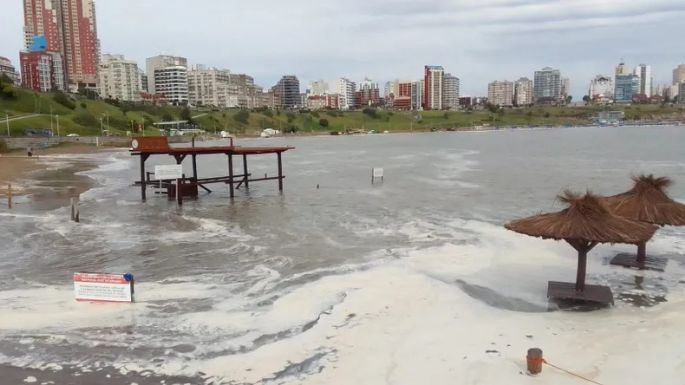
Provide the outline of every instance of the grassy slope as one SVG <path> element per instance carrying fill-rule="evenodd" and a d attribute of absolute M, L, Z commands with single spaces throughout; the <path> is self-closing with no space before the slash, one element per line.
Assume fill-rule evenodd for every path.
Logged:
<path fill-rule="evenodd" d="M 250 112 L 247 125 L 233 119 L 238 110 L 213 112 L 203 111 L 193 111 L 192 115 L 201 115 L 194 121 L 209 132 L 227 130 L 232 133 L 245 134 L 256 134 L 265 128 L 274 128 L 284 131 L 294 126 L 301 132 L 320 131 L 324 132 L 360 129 L 381 131 L 390 130 L 423 130 L 468 127 L 486 125 L 497 126 L 560 125 L 585 124 L 604 107 L 534 107 L 523 109 L 508 109 L 498 113 L 486 111 L 458 112 L 427 111 L 423 112 L 378 111 L 375 118 L 358 111 L 349 112 L 323 111 L 307 113 Z M 102 116 L 106 129 L 108 116 L 111 131 L 115 134 L 124 134 L 126 130 L 130 130 L 131 122 L 140 123 L 145 121 L 147 135 L 157 134 L 151 123 L 161 121 L 165 115 L 174 119 L 179 118 L 179 110 L 173 107 L 147 108 L 143 111 L 124 111 L 120 108 L 105 102 L 74 98 L 75 109 L 70 109 L 54 101 L 52 94 L 34 92 L 18 89 L 16 100 L 0 100 L 0 114 L 8 113 L 10 117 L 36 113 L 45 115 L 9 122 L 13 135 L 22 135 L 25 128 L 51 128 L 49 112 L 59 116 L 61 134 L 77 133 L 81 135 L 97 135 L 100 131 L 100 120 Z M 614 106 L 607 109 L 624 109 L 628 119 L 648 119 L 671 118 L 682 114 L 682 110 L 675 107 L 664 107 L 657 105 L 641 105 L 637 106 Z M 89 115 L 91 124 L 79 123 L 78 116 Z M 320 119 L 328 119 L 329 125 L 325 128 L 318 123 Z M 4 132 L 4 124 L 0 124 L 0 132 Z M 55 118 L 52 127 L 56 127 Z"/>

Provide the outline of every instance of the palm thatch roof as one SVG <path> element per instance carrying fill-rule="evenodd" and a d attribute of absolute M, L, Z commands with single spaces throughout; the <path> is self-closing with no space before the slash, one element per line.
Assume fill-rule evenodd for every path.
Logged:
<path fill-rule="evenodd" d="M 665 191 L 673 183 L 672 180 L 666 177 L 656 177 L 652 174 L 648 175 L 641 175 L 632 177 L 634 184 L 633 188 L 623 193 L 616 195 L 604 198 L 604 202 L 615 214 L 629 219 L 652 223 L 659 225 L 671 225 L 680 226 L 685 225 L 685 204 L 677 202 L 670 198 Z"/>
<path fill-rule="evenodd" d="M 657 227 L 647 223 L 638 222 L 615 215 L 602 203 L 601 198 L 588 192 L 583 196 L 566 191 L 559 198 L 563 203 L 569 204 L 567 208 L 559 212 L 536 215 L 531 217 L 513 221 L 505 225 L 507 229 L 528 235 L 545 239 L 572 240 L 602 243 L 636 243 L 649 240 L 653 235 Z"/>

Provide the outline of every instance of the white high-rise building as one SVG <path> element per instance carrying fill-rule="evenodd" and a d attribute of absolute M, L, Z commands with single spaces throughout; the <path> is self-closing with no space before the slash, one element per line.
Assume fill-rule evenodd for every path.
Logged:
<path fill-rule="evenodd" d="M 598 75 L 590 82 L 589 92 L 588 94 L 590 99 L 594 101 L 608 101 L 613 99 L 614 93 L 614 81 L 613 77 L 605 75 Z"/>
<path fill-rule="evenodd" d="M 533 95 L 533 81 L 523 76 L 514 83 L 514 104 L 517 106 L 523 106 L 532 105 L 534 100 Z"/>
<path fill-rule="evenodd" d="M 488 88 L 488 102 L 494 105 L 504 107 L 510 107 L 513 105 L 514 93 L 514 83 L 509 81 L 496 81 L 489 83 Z"/>
<path fill-rule="evenodd" d="M 227 70 L 221 70 L 214 68 L 208 68 L 201 65 L 198 65 L 191 68 L 188 72 L 188 92 L 189 102 L 194 105 L 213 106 L 223 108 L 230 108 L 239 107 L 239 93 L 238 86 L 231 83 L 231 73 Z"/>
<path fill-rule="evenodd" d="M 169 67 L 177 67 L 179 66 L 188 68 L 187 59 L 183 57 L 164 55 L 159 55 L 157 56 L 146 59 L 146 73 L 148 77 L 148 92 L 152 94 L 159 93 L 156 87 L 154 74 L 156 70 Z"/>
<path fill-rule="evenodd" d="M 425 91 L 424 88 L 424 80 L 419 80 L 411 83 L 411 99 L 412 97 L 411 106 L 412 110 L 421 110 L 423 107 L 423 100 Z"/>
<path fill-rule="evenodd" d="M 460 83 L 459 78 L 448 73 L 444 75 L 443 82 L 443 108 L 455 110 L 459 109 Z"/>
<path fill-rule="evenodd" d="M 643 64 L 640 64 L 634 71 L 634 75 L 638 76 L 640 82 L 639 89 L 638 93 L 647 97 L 652 97 L 652 81 L 651 66 Z"/>
<path fill-rule="evenodd" d="M 155 87 L 155 93 L 163 95 L 168 102 L 174 105 L 185 105 L 189 102 L 188 87 L 188 74 L 186 66 L 169 66 L 167 67 L 159 68 L 155 69 L 153 74 Z"/>
<path fill-rule="evenodd" d="M 137 63 L 134 61 L 126 60 L 123 55 L 114 55 L 104 54 L 100 60 L 98 74 L 98 92 L 102 98 L 114 99 L 125 101 L 141 101 L 141 79 Z"/>
<path fill-rule="evenodd" d="M 326 81 L 322 80 L 316 80 L 318 81 L 314 81 L 310 82 L 308 89 L 310 95 L 322 96 L 328 94 L 330 90 L 329 85 Z"/>
<path fill-rule="evenodd" d="M 683 82 L 685 82 L 685 64 L 679 64 L 673 71 L 673 85 L 677 85 Z"/>
<path fill-rule="evenodd" d="M 339 96 L 339 109 L 347 110 L 355 108 L 355 98 L 356 84 L 348 79 L 345 78 L 341 78 L 336 81 L 334 89 Z"/>

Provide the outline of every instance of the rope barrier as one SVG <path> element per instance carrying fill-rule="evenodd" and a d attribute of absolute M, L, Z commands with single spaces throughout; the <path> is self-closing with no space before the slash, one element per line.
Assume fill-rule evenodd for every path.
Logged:
<path fill-rule="evenodd" d="M 604 385 L 600 383 L 582 376 L 562 368 L 550 363 L 544 359 L 542 358 L 535 359 L 531 359 L 529 358 L 530 361 L 540 362 L 545 364 L 565 373 L 578 378 L 597 385 Z"/>

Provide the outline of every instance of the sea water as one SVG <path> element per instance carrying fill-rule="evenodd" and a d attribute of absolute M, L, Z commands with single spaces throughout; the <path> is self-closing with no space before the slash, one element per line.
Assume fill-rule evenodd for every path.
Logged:
<path fill-rule="evenodd" d="M 91 373 L 103 381 L 114 372 L 125 378 L 133 373 L 149 377 L 187 376 L 188 383 L 271 384 L 530 384 L 537 380 L 524 374 L 526 349 L 542 347 L 547 359 L 605 384 L 669 384 L 685 375 L 684 286 L 685 230 L 663 227 L 648 245 L 648 252 L 672 258 L 665 273 L 635 271 L 607 265 L 615 253 L 635 250 L 631 245 L 600 245 L 589 254 L 588 283 L 610 285 L 617 301 L 613 308 L 586 313 L 553 311 L 546 299 L 547 280 L 574 281 L 576 252 L 564 243 L 531 238 L 504 230 L 503 224 L 515 218 L 564 208 L 554 197 L 566 189 L 611 195 L 631 188 L 630 176 L 644 172 L 670 176 L 677 182 L 669 191 L 673 197 L 685 202 L 685 128 L 663 127 L 577 128 L 322 137 L 297 137 L 239 140 L 240 145 L 289 145 L 297 148 L 284 154 L 285 191 L 279 194 L 276 181 L 251 183 L 249 189 L 240 188 L 232 201 L 224 184 L 207 186 L 213 191 L 180 206 L 148 188 L 148 202 L 141 202 L 139 188 L 131 185 L 139 176 L 138 160 L 125 152 L 80 156 L 100 166 L 79 174 L 95 181 L 95 187 L 81 196 L 81 223 L 68 222 L 67 208 L 44 210 L 31 206 L 0 212 L 0 365 L 15 368 L 37 368 L 49 372 Z M 71 275 L 77 271 L 130 272 L 136 276 L 135 303 L 120 306 L 74 302 Z M 277 175 L 275 154 L 247 158 L 253 177 Z M 200 177 L 227 175 L 226 156 L 199 157 Z M 546 383 L 575 384 L 576 378 L 545 368 Z M 174 164 L 172 157 L 152 157 L 147 165 Z M 384 167 L 384 181 L 371 181 L 371 168 Z"/>

